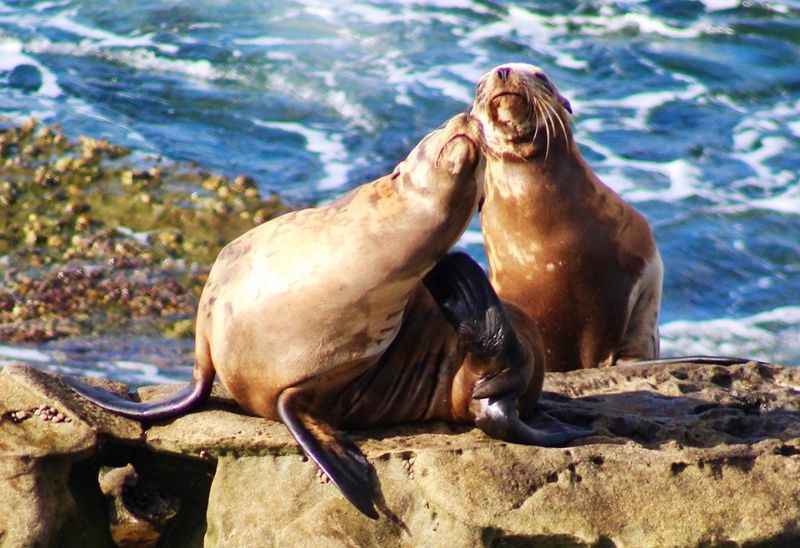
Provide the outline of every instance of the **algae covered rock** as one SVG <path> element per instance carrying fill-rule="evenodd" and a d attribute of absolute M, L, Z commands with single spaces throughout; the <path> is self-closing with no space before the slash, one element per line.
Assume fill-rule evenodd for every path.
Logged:
<path fill-rule="evenodd" d="M 0 341 L 40 341 L 67 336 L 115 332 L 165 333 L 171 336 L 191 336 L 196 301 L 214 257 L 224 244 L 254 226 L 289 209 L 277 196 L 263 196 L 253 180 L 243 175 L 232 180 L 190 167 L 130 154 L 128 150 L 101 139 L 82 137 L 76 142 L 67 138 L 57 127 L 42 127 L 34 119 L 19 126 L 0 124 Z"/>

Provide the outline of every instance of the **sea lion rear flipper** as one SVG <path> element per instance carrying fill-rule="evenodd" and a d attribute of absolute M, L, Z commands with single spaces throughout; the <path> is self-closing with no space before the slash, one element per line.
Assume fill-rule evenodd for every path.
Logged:
<path fill-rule="evenodd" d="M 214 374 L 212 369 L 210 373 L 194 379 L 186 386 L 180 389 L 165 399 L 151 402 L 135 402 L 116 394 L 84 383 L 68 376 L 63 376 L 62 381 L 74 391 L 100 407 L 129 418 L 149 422 L 167 419 L 184 413 L 198 406 L 208 398 L 212 388 Z"/>
<path fill-rule="evenodd" d="M 331 426 L 308 413 L 304 408 L 301 396 L 303 392 L 297 388 L 290 388 L 283 391 L 278 399 L 278 412 L 281 419 L 309 458 L 313 460 L 358 510 L 371 519 L 378 519 L 379 515 L 373 506 L 378 502 L 377 483 L 374 470 L 358 447 L 350 440 L 335 431 Z"/>
<path fill-rule="evenodd" d="M 534 428 L 523 421 L 519 416 L 516 399 L 512 397 L 504 397 L 497 399 L 490 399 L 483 412 L 476 420 L 476 424 L 485 432 L 493 437 L 516 443 L 547 447 L 559 447 L 564 446 L 577 439 L 595 434 L 593 430 L 577 428 L 563 423 L 548 415 L 547 417 L 552 424 L 548 430 Z"/>

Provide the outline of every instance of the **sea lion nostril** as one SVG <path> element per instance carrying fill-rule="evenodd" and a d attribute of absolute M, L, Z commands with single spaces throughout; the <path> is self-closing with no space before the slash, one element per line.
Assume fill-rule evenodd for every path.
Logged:
<path fill-rule="evenodd" d="M 496 72 L 501 81 L 505 82 L 508 78 L 511 72 L 511 69 L 507 67 L 502 67 L 496 70 Z"/>

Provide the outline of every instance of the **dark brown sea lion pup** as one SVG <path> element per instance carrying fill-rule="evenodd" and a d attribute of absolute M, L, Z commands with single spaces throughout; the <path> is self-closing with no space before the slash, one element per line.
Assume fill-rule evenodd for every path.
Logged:
<path fill-rule="evenodd" d="M 479 81 L 470 113 L 482 123 L 486 164 L 481 219 L 492 284 L 502 300 L 511 302 L 532 318 L 541 331 L 546 371 L 562 371 L 612 365 L 626 361 L 651 360 L 659 356 L 658 320 L 662 290 L 663 264 L 650 228 L 645 218 L 600 180 L 584 160 L 574 140 L 570 125 L 571 106 L 541 68 L 529 64 L 515 63 L 498 66 L 485 74 Z M 676 359 L 709 363 L 742 363 L 746 359 L 702 357 Z"/>
<path fill-rule="evenodd" d="M 378 491 L 373 470 L 357 447 L 333 427 L 362 427 L 432 419 L 475 423 L 493 436 L 538 445 L 560 445 L 588 432 L 565 428 L 550 433 L 533 429 L 519 418 L 531 413 L 541 390 L 543 373 L 537 329 L 523 313 L 500 302 L 480 267 L 464 254 L 444 255 L 464 231 L 481 198 L 478 124 L 467 115 L 459 115 L 426 137 L 391 174 L 360 187 L 331 205 L 293 212 L 255 228 L 228 244 L 216 258 L 198 306 L 193 382 L 168 399 L 151 403 L 136 403 L 66 378 L 68 384 L 97 404 L 130 417 L 153 422 L 184 412 L 207 399 L 215 374 L 245 411 L 284 423 L 301 446 L 362 513 L 377 518 Z"/>

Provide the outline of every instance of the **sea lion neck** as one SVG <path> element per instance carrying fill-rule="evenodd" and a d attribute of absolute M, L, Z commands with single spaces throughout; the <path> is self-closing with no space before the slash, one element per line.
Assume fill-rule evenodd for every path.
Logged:
<path fill-rule="evenodd" d="M 539 211 L 545 202 L 550 209 L 554 204 L 574 205 L 580 202 L 582 196 L 589 196 L 595 193 L 596 180 L 574 145 L 571 151 L 562 151 L 547 158 L 538 157 L 525 160 L 516 158 L 511 160 L 506 158 L 487 155 L 484 180 L 486 198 L 484 209 L 494 201 L 501 201 L 513 203 L 515 208 L 520 208 L 519 213 L 527 216 L 532 215 Z"/>

